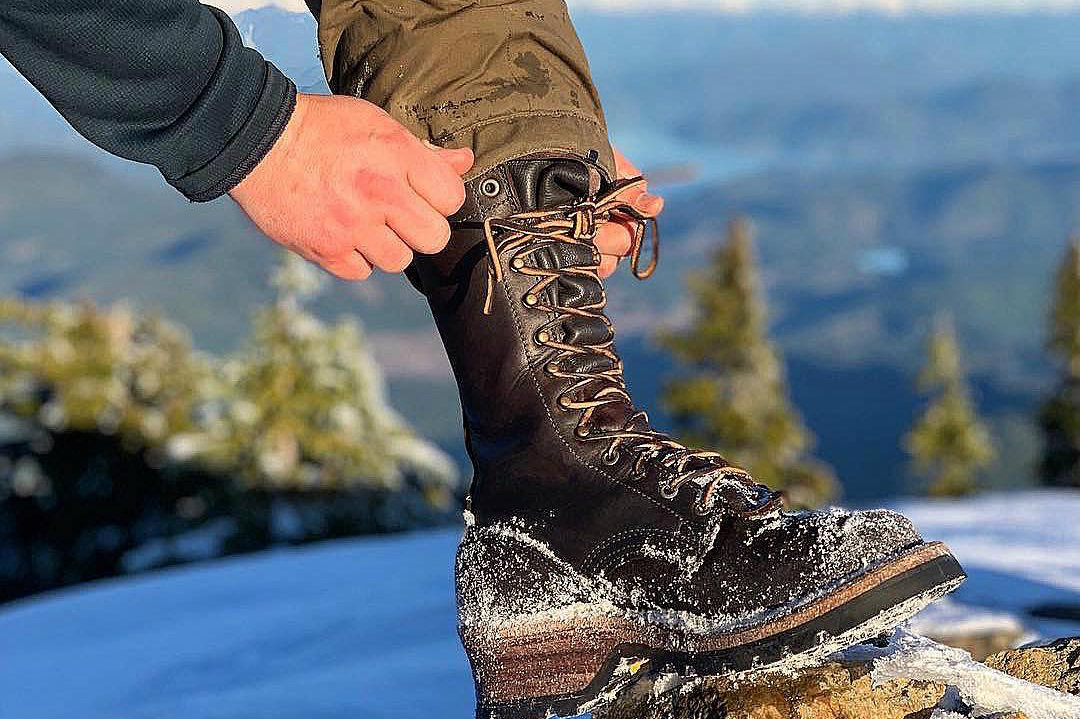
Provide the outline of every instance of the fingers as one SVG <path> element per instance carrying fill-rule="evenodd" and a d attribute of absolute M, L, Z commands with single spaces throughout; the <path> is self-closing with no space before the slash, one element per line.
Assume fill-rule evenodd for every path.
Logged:
<path fill-rule="evenodd" d="M 465 199 L 465 190 L 461 176 L 472 164 L 472 154 L 470 150 L 460 151 L 432 151 L 418 143 L 418 152 L 409 166 L 407 174 L 409 183 L 416 193 L 445 218 L 459 210 Z M 458 167 L 465 167 L 458 173 Z"/>
<path fill-rule="evenodd" d="M 399 273 L 409 266 L 413 258 L 413 253 L 400 236 L 389 227 L 384 225 L 380 228 L 375 228 L 369 237 L 365 238 L 363 245 L 357 248 L 357 252 L 362 254 L 368 263 L 387 273 Z"/>
<path fill-rule="evenodd" d="M 334 260 L 325 260 L 320 263 L 325 270 L 342 279 L 352 281 L 366 280 L 372 274 L 372 267 L 362 255 L 354 251 Z"/>
<path fill-rule="evenodd" d="M 640 187 L 627 193 L 626 198 L 639 210 L 648 216 L 655 217 L 662 211 L 664 203 L 663 198 L 648 193 L 648 184 L 646 183 Z M 627 179 L 642 176 L 641 170 L 617 149 L 613 148 L 617 176 L 621 179 Z"/>
<path fill-rule="evenodd" d="M 402 196 L 387 207 L 386 224 L 410 249 L 427 254 L 434 254 L 444 249 L 450 239 L 450 228 L 446 218 L 417 196 L 409 193 L 410 196 Z"/>
<path fill-rule="evenodd" d="M 664 200 L 662 197 L 647 193 L 647 185 L 642 188 L 642 192 L 633 199 L 633 203 L 636 208 L 644 214 L 651 217 L 655 217 L 660 214 L 664 206 Z"/>
<path fill-rule="evenodd" d="M 609 221 L 599 228 L 594 239 L 595 245 L 602 255 L 623 256 L 630 252 L 633 235 L 631 229 L 625 224 L 619 221 Z"/>
<path fill-rule="evenodd" d="M 460 176 L 464 175 L 472 168 L 474 161 L 474 156 L 471 148 L 461 148 L 451 149 L 432 146 L 436 151 L 437 155 L 450 166 L 453 171 Z"/>
<path fill-rule="evenodd" d="M 636 177 L 642 174 L 640 170 L 624 155 L 616 148 L 612 148 L 615 162 L 617 176 L 621 179 Z"/>
<path fill-rule="evenodd" d="M 617 269 L 619 258 L 611 255 L 601 255 L 601 260 L 598 271 L 601 278 L 606 278 L 612 275 Z"/>

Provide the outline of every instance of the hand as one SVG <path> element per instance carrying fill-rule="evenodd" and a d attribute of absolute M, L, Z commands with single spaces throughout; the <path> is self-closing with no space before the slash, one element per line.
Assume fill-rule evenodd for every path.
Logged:
<path fill-rule="evenodd" d="M 265 235 L 343 279 L 358 280 L 367 278 L 375 267 L 387 272 L 400 272 L 410 264 L 414 252 L 431 254 L 442 250 L 450 238 L 450 229 L 446 218 L 458 210 L 466 199 L 462 176 L 474 163 L 471 149 L 448 150 L 423 143 L 380 108 L 356 97 L 300 95 L 289 123 L 271 151 L 230 194 Z"/>
<path fill-rule="evenodd" d="M 629 221 L 615 220 L 602 225 L 598 231 L 594 241 L 601 254 L 599 274 L 603 279 L 609 276 L 616 270 L 619 260 L 630 252 L 633 235 L 633 224 Z M 662 211 L 664 204 L 663 198 L 647 193 L 647 185 L 627 193 L 627 198 L 640 210 L 649 216 L 656 216 Z M 615 149 L 614 154 L 618 179 L 637 177 L 642 173 L 622 153 Z"/>

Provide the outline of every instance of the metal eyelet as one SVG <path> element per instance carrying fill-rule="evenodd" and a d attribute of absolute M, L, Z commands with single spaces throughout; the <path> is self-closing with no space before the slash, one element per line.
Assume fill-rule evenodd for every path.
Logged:
<path fill-rule="evenodd" d="M 511 268 L 519 270 L 523 268 L 525 263 L 522 258 L 518 257 L 513 259 L 511 263 Z"/>
<path fill-rule="evenodd" d="M 679 487 L 673 487 L 669 484 L 662 484 L 660 487 L 660 494 L 664 499 L 671 500 L 677 496 L 679 491 Z"/>
<path fill-rule="evenodd" d="M 611 466 L 617 464 L 620 456 L 618 450 L 612 451 L 606 450 L 601 456 L 601 460 L 604 465 Z"/>
<path fill-rule="evenodd" d="M 491 198 L 497 197 L 502 191 L 501 183 L 496 178 L 487 178 L 480 183 L 479 190 L 485 196 Z"/>
<path fill-rule="evenodd" d="M 538 298 L 533 294 L 527 294 L 524 298 L 524 303 L 528 306 L 534 306 L 538 303 Z"/>
<path fill-rule="evenodd" d="M 556 375 L 560 372 L 560 368 L 557 362 L 552 362 L 546 365 L 546 369 L 548 373 L 552 375 Z"/>
<path fill-rule="evenodd" d="M 587 427 L 582 425 L 583 426 L 578 426 L 575 430 L 575 434 L 580 438 L 584 438 L 589 435 L 589 431 Z"/>
<path fill-rule="evenodd" d="M 561 408 L 566 409 L 570 409 L 572 401 L 569 397 L 565 395 L 561 395 L 558 399 L 558 403 Z"/>

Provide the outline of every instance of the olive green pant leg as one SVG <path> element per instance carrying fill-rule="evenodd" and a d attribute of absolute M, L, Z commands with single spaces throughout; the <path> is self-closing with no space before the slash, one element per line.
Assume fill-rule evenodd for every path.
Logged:
<path fill-rule="evenodd" d="M 471 147 L 477 159 L 468 180 L 509 159 L 542 152 L 566 153 L 594 160 L 614 178 L 614 163 L 601 105 L 581 46 L 563 0 L 323 0 L 318 10 L 320 48 L 329 84 L 335 93 L 360 96 L 378 105 L 422 139 L 447 147 Z"/>

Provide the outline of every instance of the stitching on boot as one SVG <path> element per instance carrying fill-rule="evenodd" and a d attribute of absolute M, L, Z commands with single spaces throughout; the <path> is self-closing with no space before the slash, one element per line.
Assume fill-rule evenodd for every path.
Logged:
<path fill-rule="evenodd" d="M 641 551 L 644 547 L 627 545 L 624 541 L 635 535 L 645 538 L 660 535 L 678 544 L 678 535 L 663 529 L 636 528 L 622 531 L 612 535 L 595 546 L 586 556 L 583 561 L 583 567 L 590 572 L 603 570 L 619 555 Z"/>

